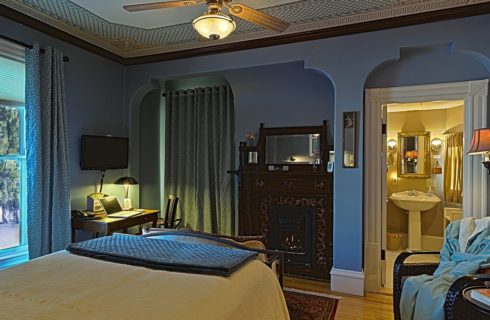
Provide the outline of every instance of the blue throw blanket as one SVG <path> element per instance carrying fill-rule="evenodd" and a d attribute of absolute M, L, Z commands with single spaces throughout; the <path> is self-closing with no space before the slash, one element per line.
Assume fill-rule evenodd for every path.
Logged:
<path fill-rule="evenodd" d="M 257 253 L 245 250 L 202 244 L 190 244 L 174 241 L 148 238 L 136 236 L 116 234 L 112 236 L 104 237 L 77 243 L 69 244 L 66 249 L 71 252 L 77 254 L 109 261 L 172 271 L 216 275 L 227 277 L 237 270 L 247 262 L 256 258 Z"/>
<path fill-rule="evenodd" d="M 401 316 L 402 320 L 420 319 L 441 320 L 445 319 L 444 310 L 444 304 L 447 292 L 454 281 L 460 277 L 469 274 L 474 274 L 481 268 L 486 268 L 490 266 L 490 220 L 485 221 L 486 227 L 468 240 L 467 249 L 461 252 L 459 239 L 461 220 L 452 223 L 446 228 L 445 242 L 440 255 L 441 262 L 433 275 L 424 275 L 409 277 L 404 282 L 401 298 L 400 307 Z"/>

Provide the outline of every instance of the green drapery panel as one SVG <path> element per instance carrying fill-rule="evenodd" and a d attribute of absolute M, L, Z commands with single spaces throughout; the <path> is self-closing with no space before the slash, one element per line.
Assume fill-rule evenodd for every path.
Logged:
<path fill-rule="evenodd" d="M 226 171 L 234 168 L 235 160 L 234 131 L 234 109 L 232 92 L 230 86 L 220 86 L 173 92 L 167 92 L 166 98 L 165 161 L 165 198 L 170 194 L 179 197 L 179 207 L 177 213 L 183 219 L 183 223 L 196 230 L 230 235 L 233 231 L 235 204 L 234 185 L 233 176 Z"/>

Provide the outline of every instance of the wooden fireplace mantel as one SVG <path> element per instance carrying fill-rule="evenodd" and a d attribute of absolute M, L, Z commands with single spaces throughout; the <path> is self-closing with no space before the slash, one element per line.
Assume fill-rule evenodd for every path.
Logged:
<path fill-rule="evenodd" d="M 333 246 L 333 175 L 325 171 L 328 152 L 326 145 L 327 137 L 327 126 L 325 122 L 322 126 L 283 128 L 265 128 L 261 126 L 258 146 L 247 146 L 244 142 L 240 146 L 240 168 L 235 172 L 239 179 L 239 223 L 238 227 L 240 235 L 260 235 L 265 237 L 267 248 L 286 251 L 285 261 L 285 274 L 320 280 L 327 280 L 332 266 Z M 309 133 L 320 132 L 320 163 L 315 166 L 310 164 L 288 165 L 288 171 L 277 170 L 283 166 L 265 163 L 265 135 L 269 132 L 276 134 L 286 132 L 304 132 Z M 309 255 L 302 260 L 297 253 L 291 252 L 288 256 L 287 251 L 281 248 L 271 246 L 277 246 L 277 232 L 287 233 L 288 230 L 277 230 L 278 222 L 287 219 L 292 219 L 292 225 L 304 223 L 308 226 L 305 230 L 308 234 L 304 238 L 306 247 Z M 248 152 L 257 152 L 257 163 L 248 163 Z"/>

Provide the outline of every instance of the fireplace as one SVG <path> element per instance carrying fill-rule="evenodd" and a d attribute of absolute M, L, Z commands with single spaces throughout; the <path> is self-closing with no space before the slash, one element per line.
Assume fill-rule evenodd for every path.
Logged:
<path fill-rule="evenodd" d="M 268 249 L 282 250 L 285 254 L 284 273 L 292 276 L 325 281 L 329 279 L 332 266 L 333 246 L 333 174 L 326 172 L 326 166 L 330 152 L 333 148 L 328 146 L 328 125 L 325 120 L 321 126 L 267 128 L 260 124 L 258 144 L 254 145 L 247 142 L 241 142 L 239 148 L 239 170 L 229 172 L 238 175 L 238 234 L 244 236 L 262 236 Z M 290 139 L 298 136 L 309 137 L 303 146 L 302 151 L 296 151 Z M 283 157 L 270 153 L 278 147 L 287 156 Z M 275 143 L 276 139 L 290 142 L 282 144 Z M 315 147 L 311 144 L 315 140 Z"/>
<path fill-rule="evenodd" d="M 315 248 L 314 239 L 314 234 L 316 230 L 315 219 L 316 212 L 315 208 L 309 207 L 295 207 L 280 205 L 271 205 L 269 209 L 268 229 L 267 240 L 269 248 L 275 250 L 285 251 L 285 263 L 299 265 L 297 266 L 312 267 L 314 255 L 312 248 Z"/>
<path fill-rule="evenodd" d="M 323 196 L 264 196 L 260 203 L 260 234 L 266 238 L 266 246 L 270 249 L 285 251 L 285 274 L 305 278 L 321 280 L 328 280 L 331 266 L 331 237 L 329 225 L 330 224 L 328 202 L 327 198 Z"/>

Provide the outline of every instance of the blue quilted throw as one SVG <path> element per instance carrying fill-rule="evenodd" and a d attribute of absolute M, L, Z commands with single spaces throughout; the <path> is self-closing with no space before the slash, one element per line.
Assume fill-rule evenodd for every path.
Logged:
<path fill-rule="evenodd" d="M 213 275 L 228 277 L 246 263 L 256 258 L 257 253 L 245 250 L 202 244 L 193 244 L 174 241 L 141 237 L 137 236 L 118 234 L 77 243 L 69 244 L 66 250 L 76 254 L 108 261 L 171 271 Z"/>

